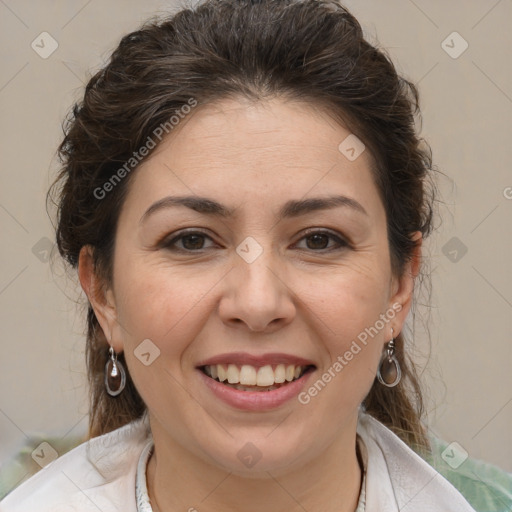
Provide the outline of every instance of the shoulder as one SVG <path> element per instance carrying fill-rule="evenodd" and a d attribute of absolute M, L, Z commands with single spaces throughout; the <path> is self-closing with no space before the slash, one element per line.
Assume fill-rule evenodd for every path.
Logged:
<path fill-rule="evenodd" d="M 380 497 L 387 496 L 391 506 L 384 509 L 390 511 L 401 510 L 406 507 L 417 512 L 453 511 L 462 512 L 474 512 L 474 510 L 456 488 L 389 429 L 367 413 L 361 412 L 359 418 L 357 432 L 362 439 L 366 449 L 367 469 L 367 507 L 373 511 L 372 504 L 379 510 L 384 510 L 379 505 Z"/>
<path fill-rule="evenodd" d="M 0 512 L 57 512 L 70 511 L 85 512 L 101 510 L 105 512 L 121 510 L 125 512 L 135 511 L 135 477 L 138 458 L 151 437 L 148 420 L 144 417 L 109 433 L 92 439 L 80 445 L 51 463 L 12 491 L 0 503 Z"/>

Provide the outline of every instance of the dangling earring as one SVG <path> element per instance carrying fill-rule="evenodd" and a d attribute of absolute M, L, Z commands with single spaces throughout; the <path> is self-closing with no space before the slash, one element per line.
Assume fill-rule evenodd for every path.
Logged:
<path fill-rule="evenodd" d="M 117 360 L 117 355 L 112 347 L 110 347 L 109 352 L 110 356 L 105 366 L 105 386 L 108 394 L 114 397 L 120 394 L 124 389 L 126 382 L 126 373 L 122 363 Z"/>
<path fill-rule="evenodd" d="M 398 361 L 395 355 L 395 350 L 393 334 L 393 328 L 392 330 L 392 338 L 388 343 L 377 371 L 377 377 L 380 383 L 387 387 L 394 387 L 401 381 L 401 369 Z"/>

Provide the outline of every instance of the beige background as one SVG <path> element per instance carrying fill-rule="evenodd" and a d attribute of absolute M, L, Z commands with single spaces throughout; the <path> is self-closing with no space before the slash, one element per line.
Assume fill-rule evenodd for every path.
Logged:
<path fill-rule="evenodd" d="M 436 166 L 448 176 L 439 182 L 443 195 L 441 228 L 426 244 L 433 272 L 432 308 L 419 308 L 418 313 L 424 315 L 432 338 L 432 353 L 423 374 L 427 388 L 429 420 L 435 432 L 449 442 L 456 441 L 473 457 L 484 459 L 512 472 L 512 278 L 511 274 L 512 160 L 510 137 L 512 110 L 511 36 L 512 4 L 511 0 L 431 0 L 346 1 L 371 38 L 389 50 L 400 71 L 419 84 L 423 110 L 423 133 L 433 148 Z M 61 137 L 61 123 L 71 104 L 80 97 L 84 81 L 103 62 L 123 34 L 134 29 L 146 18 L 175 4 L 171 2 L 122 0 L 58 1 L 0 0 L 1 63 L 0 96 L 1 120 L 0 130 L 1 152 L 0 224 L 2 247 L 0 258 L 0 311 L 1 317 L 0 460 L 6 461 L 31 434 L 72 436 L 85 431 L 87 423 L 81 316 L 73 301 L 79 296 L 72 280 L 63 278 L 63 266 L 56 259 L 53 275 L 45 251 L 51 247 L 52 229 L 45 211 L 44 198 L 55 169 L 54 152 Z M 58 42 L 58 48 L 47 60 L 40 57 L 30 45 L 43 30 Z M 452 58 L 440 44 L 456 30 L 470 46 L 457 58 Z M 421 322 L 416 329 L 416 347 L 423 362 L 429 355 Z M 457 52 L 462 41 L 452 37 L 446 41 Z M 468 248 L 462 258 L 462 244 Z"/>

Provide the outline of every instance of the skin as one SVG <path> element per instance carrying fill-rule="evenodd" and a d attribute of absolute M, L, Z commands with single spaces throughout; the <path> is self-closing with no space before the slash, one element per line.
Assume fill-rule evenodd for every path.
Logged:
<path fill-rule="evenodd" d="M 79 277 L 105 333 L 117 353 L 124 351 L 131 375 L 148 408 L 156 450 L 148 465 L 148 490 L 155 510 L 262 511 L 355 511 L 362 478 L 355 451 L 358 408 L 372 386 L 384 345 L 400 332 L 411 305 L 414 280 L 418 272 L 421 242 L 420 232 L 412 236 L 419 241 L 415 256 L 400 278 L 391 274 L 385 211 L 371 173 L 372 158 L 367 150 L 351 162 L 337 148 L 350 132 L 313 105 L 277 98 L 256 102 L 238 98 L 223 100 L 197 109 L 182 122 L 136 171 L 119 218 L 115 247 L 113 283 L 103 285 L 93 272 L 90 248 L 81 249 Z M 225 352 L 244 351 L 253 354 L 282 352 L 310 359 L 317 367 L 312 383 L 348 350 L 353 340 L 397 302 L 403 308 L 307 406 L 294 399 L 269 412 L 239 411 L 213 397 L 198 377 L 195 367 L 203 359 Z M 218 219 L 181 206 L 158 211 L 140 223 L 143 213 L 155 202 L 168 195 L 204 195 L 237 210 L 233 218 Z M 365 208 L 367 216 L 345 206 L 309 213 L 304 216 L 277 221 L 276 212 L 287 200 L 334 195 L 350 196 Z M 174 246 L 190 252 L 177 253 L 157 242 L 186 228 L 205 231 L 205 238 L 178 241 Z M 249 264 L 235 252 L 238 245 L 250 235 L 264 250 L 256 260 Z M 133 355 L 142 340 L 150 338 L 161 354 L 147 367 Z M 236 454 L 250 440 L 261 453 L 261 460 L 250 469 L 242 465 Z M 350 243 L 340 247 L 335 238 L 304 238 L 306 228 L 326 229 Z"/>

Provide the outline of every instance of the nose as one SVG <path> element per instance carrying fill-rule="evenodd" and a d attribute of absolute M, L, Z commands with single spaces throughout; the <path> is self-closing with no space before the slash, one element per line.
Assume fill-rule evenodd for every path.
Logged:
<path fill-rule="evenodd" d="M 225 289 L 219 305 L 219 313 L 223 321 L 231 326 L 244 326 L 251 331 L 270 333 L 283 327 L 292 321 L 296 313 L 293 290 L 287 280 L 284 268 L 268 251 L 263 252 L 256 260 L 249 263 L 237 255 L 235 257 L 235 266 L 225 277 Z"/>

